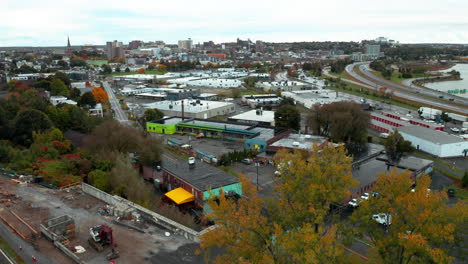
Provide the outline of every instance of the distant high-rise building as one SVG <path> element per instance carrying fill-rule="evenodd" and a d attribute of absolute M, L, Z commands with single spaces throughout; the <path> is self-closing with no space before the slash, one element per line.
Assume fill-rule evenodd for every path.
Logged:
<path fill-rule="evenodd" d="M 122 42 L 119 42 L 115 40 L 112 42 L 107 42 L 106 45 L 106 50 L 107 58 L 110 60 L 114 59 L 116 57 L 124 57 L 124 46 Z"/>
<path fill-rule="evenodd" d="M 142 47 L 143 42 L 139 40 L 134 40 L 130 42 L 129 43 L 128 48 L 131 49 L 138 49 L 141 45 Z"/>
<path fill-rule="evenodd" d="M 380 45 L 366 45 L 366 52 L 364 52 L 368 55 L 377 56 L 379 56 L 380 52 Z"/>
<path fill-rule="evenodd" d="M 68 36 L 67 42 L 67 46 L 65 50 L 65 56 L 70 57 L 74 56 L 73 55 L 73 52 L 71 46 L 69 37 Z"/>
<path fill-rule="evenodd" d="M 187 40 L 179 40 L 178 43 L 178 48 L 182 50 L 191 50 L 193 47 L 193 42 L 190 38 Z"/>

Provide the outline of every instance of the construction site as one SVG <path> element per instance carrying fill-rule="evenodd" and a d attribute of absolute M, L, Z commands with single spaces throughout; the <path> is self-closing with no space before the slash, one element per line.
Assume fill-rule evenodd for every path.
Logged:
<path fill-rule="evenodd" d="M 147 221 L 135 210 L 126 205 L 108 204 L 84 192 L 81 185 L 59 190 L 49 189 L 25 182 L 20 182 L 0 177 L 0 218 L 3 224 L 9 228 L 12 236 L 18 236 L 20 242 L 31 246 L 31 250 L 39 256 L 46 258 L 46 262 L 37 257 L 38 263 L 64 263 L 108 263 L 113 260 L 117 263 L 158 263 L 158 253 L 169 255 L 180 248 L 193 247 L 196 243 L 187 239 L 183 236 L 163 227 Z M 193 252 L 186 252 L 185 258 L 194 258 L 199 259 Z M 190 263 L 177 261 L 176 263 Z"/>

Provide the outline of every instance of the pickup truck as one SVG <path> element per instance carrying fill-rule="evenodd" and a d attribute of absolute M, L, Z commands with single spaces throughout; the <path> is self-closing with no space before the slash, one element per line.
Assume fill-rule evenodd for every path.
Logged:
<path fill-rule="evenodd" d="M 392 221 L 392 216 L 388 213 L 381 213 L 377 214 L 374 214 L 372 217 L 372 219 L 380 224 L 385 225 L 391 225 Z"/>

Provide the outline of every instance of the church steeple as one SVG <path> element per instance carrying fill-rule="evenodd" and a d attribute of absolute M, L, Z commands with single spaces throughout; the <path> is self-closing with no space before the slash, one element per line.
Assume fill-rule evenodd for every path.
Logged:
<path fill-rule="evenodd" d="M 71 46 L 69 36 L 67 36 L 67 47 L 65 49 L 65 55 L 71 58 L 73 56 L 73 52 Z"/>

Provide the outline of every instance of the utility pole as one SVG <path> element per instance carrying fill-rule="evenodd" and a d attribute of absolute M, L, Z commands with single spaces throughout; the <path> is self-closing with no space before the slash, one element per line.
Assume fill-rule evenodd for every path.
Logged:
<path fill-rule="evenodd" d="M 258 179 L 259 173 L 258 169 L 259 170 L 260 163 L 257 161 L 255 162 L 256 170 L 256 180 L 257 192 L 259 189 L 259 184 Z"/>

